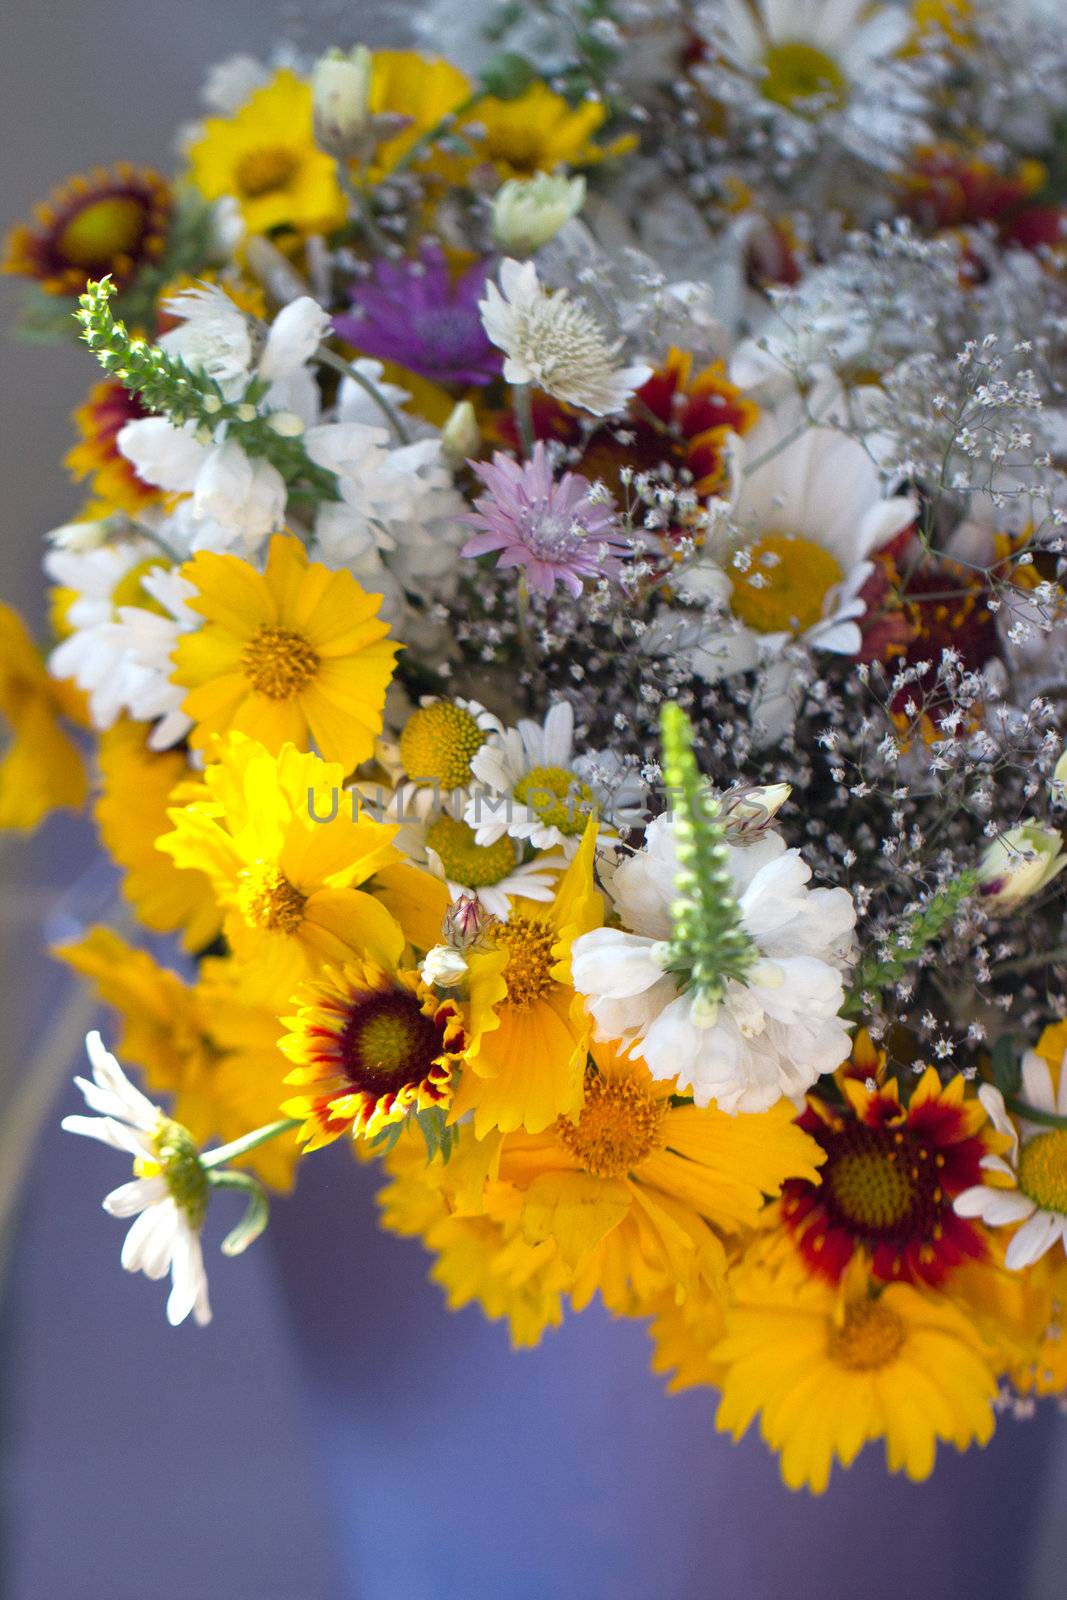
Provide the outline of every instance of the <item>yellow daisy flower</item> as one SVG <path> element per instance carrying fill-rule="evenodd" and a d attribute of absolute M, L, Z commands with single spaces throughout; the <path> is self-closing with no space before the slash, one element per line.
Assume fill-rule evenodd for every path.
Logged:
<path fill-rule="evenodd" d="M 392 171 L 418 141 L 450 114 L 469 102 L 473 90 L 470 81 L 462 71 L 444 59 L 424 56 L 414 51 L 380 50 L 374 52 L 368 108 L 372 116 L 392 115 L 405 119 L 405 124 L 393 137 L 383 141 L 377 148 L 366 174 L 373 183 Z M 443 165 L 453 167 L 456 161 L 433 146 L 427 146 L 426 154 L 415 162 L 416 167 L 437 171 Z"/>
<path fill-rule="evenodd" d="M 351 574 L 310 562 L 299 539 L 277 534 L 271 541 L 265 573 L 261 574 L 240 557 L 201 551 L 179 571 L 199 591 L 188 605 L 207 619 L 205 627 L 182 636 L 176 648 L 173 681 L 190 689 L 182 708 L 197 723 L 190 740 L 196 748 L 205 748 L 213 735 L 232 729 L 254 737 L 276 752 L 288 741 L 305 746 L 309 730 L 324 758 L 341 763 L 346 774 L 372 754 L 399 645 L 388 639 L 388 626 L 377 618 L 382 596 L 366 593 Z"/>
<path fill-rule="evenodd" d="M 66 709 L 63 689 L 50 676 L 22 620 L 12 608 L 0 602 L 0 723 L 6 724 L 8 739 L 0 759 L 0 830 L 31 832 L 56 808 L 79 810 L 86 801 L 88 786 L 82 755 L 60 723 L 60 713 Z"/>
<path fill-rule="evenodd" d="M 934 1297 L 905 1284 L 892 1284 L 874 1295 L 862 1265 L 850 1270 L 840 1291 L 793 1265 L 774 1273 L 765 1266 L 742 1264 L 732 1276 L 726 1335 L 708 1354 L 721 1368 L 722 1395 L 716 1425 L 739 1440 L 758 1414 L 765 1442 L 780 1454 L 782 1477 L 789 1488 L 808 1487 L 817 1494 L 826 1489 L 834 1456 L 847 1468 L 866 1442 L 885 1438 L 888 1469 L 922 1481 L 932 1472 L 939 1439 L 961 1450 L 976 1442 L 985 1445 L 994 1432 L 995 1379 L 980 1337 L 965 1314 L 943 1296 Z"/>
<path fill-rule="evenodd" d="M 502 178 L 530 177 L 539 172 L 552 172 L 564 166 L 588 166 L 633 148 L 635 140 L 627 135 L 604 147 L 592 141 L 608 117 L 608 108 L 602 101 L 586 99 L 574 106 L 542 82 L 535 82 L 520 96 L 506 101 L 489 96 L 479 100 L 470 115 L 471 126 L 479 131 L 472 137 L 479 159 L 491 162 Z"/>
<path fill-rule="evenodd" d="M 472 1110 L 478 1139 L 494 1127 L 538 1133 L 579 1105 L 591 1023 L 582 1001 L 570 984 L 570 951 L 575 939 L 603 922 L 603 900 L 592 879 L 597 820 L 592 817 L 581 846 L 549 903 L 515 897 L 508 922 L 495 925 L 486 945 L 468 955 L 470 1011 L 470 1055 L 453 1103 L 454 1119 Z"/>
<path fill-rule="evenodd" d="M 295 1068 L 285 1080 L 306 1090 L 283 1104 L 284 1114 L 303 1120 L 299 1136 L 308 1152 L 326 1145 L 346 1132 L 370 1139 L 411 1112 L 449 1105 L 454 1076 L 465 1049 L 464 1021 L 459 1005 L 453 999 L 437 997 L 413 969 L 363 960 L 328 969 L 296 990 L 293 999 L 295 1014 L 282 1020 L 288 1031 L 280 1046 Z"/>
<path fill-rule="evenodd" d="M 383 1159 L 391 1181 L 377 1195 L 383 1228 L 402 1237 L 418 1237 L 434 1258 L 429 1277 L 441 1287 L 452 1311 L 476 1303 L 489 1320 L 506 1320 L 513 1348 L 535 1347 L 546 1328 L 560 1326 L 563 1319 L 563 1294 L 571 1274 L 556 1252 L 528 1244 L 519 1236 L 509 1238 L 501 1222 L 485 1214 L 456 1214 L 457 1193 L 481 1194 L 486 1163 L 496 1141 L 480 1142 L 462 1136 L 448 1163 L 427 1161 L 423 1138 L 412 1128 Z"/>
<path fill-rule="evenodd" d="M 224 932 L 237 958 L 272 973 L 277 1008 L 285 1006 L 296 983 L 326 963 L 342 964 L 357 954 L 388 962 L 398 958 L 405 942 L 402 930 L 378 900 L 358 886 L 397 859 L 392 840 L 397 830 L 361 815 L 353 819 L 347 792 L 342 793 L 343 768 L 286 745 L 277 757 L 255 741 L 237 733 L 219 746 L 219 759 L 205 770 L 205 796 L 168 812 L 175 829 L 158 842 L 181 868 L 195 868 L 207 874 L 224 913 Z"/>
<path fill-rule="evenodd" d="M 200 783 L 190 776 L 185 757 L 180 751 L 153 752 L 147 747 L 144 725 L 124 718 L 99 736 L 101 790 L 93 810 L 100 837 L 115 864 L 124 871 L 123 894 L 147 929 L 161 933 L 180 932 L 184 949 L 194 952 L 211 943 L 220 929 L 222 914 L 207 876 L 197 870 L 181 870 L 156 846 L 160 835 L 169 831 L 168 806 L 198 794 Z"/>
<path fill-rule="evenodd" d="M 766 1195 L 778 1194 L 785 1179 L 803 1173 L 817 1181 L 818 1147 L 795 1123 L 787 1101 L 761 1115 L 729 1116 L 715 1109 L 675 1104 L 671 1084 L 654 1080 L 644 1063 L 623 1056 L 614 1045 L 593 1048 L 595 1065 L 586 1070 L 582 1106 L 572 1118 L 561 1117 L 542 1134 L 505 1134 L 484 1204 L 491 1215 L 510 1189 L 518 1192 L 514 1223 L 528 1244 L 550 1243 L 574 1274 L 569 1292 L 577 1310 L 586 1306 L 597 1291 L 612 1310 L 627 1315 L 640 1315 L 662 1294 L 720 1283 L 727 1263 L 721 1238 L 758 1223 Z"/>
<path fill-rule="evenodd" d="M 286 1063 L 278 1049 L 279 1026 L 271 993 L 260 974 L 215 957 L 202 962 L 197 983 L 192 986 L 108 928 L 97 925 L 76 942 L 59 947 L 52 953 L 92 983 L 98 995 L 121 1019 L 119 1046 L 124 1061 L 140 1069 L 151 1092 L 173 1097 L 172 1115 L 202 1143 L 215 1139 L 225 1143 L 277 1119 Z M 279 1136 L 241 1160 L 274 1189 L 291 1189 L 299 1145 L 293 1136 Z"/>
<path fill-rule="evenodd" d="M 205 198 L 236 197 L 248 232 L 259 235 L 282 227 L 306 234 L 328 233 L 345 221 L 346 207 L 333 160 L 313 143 L 312 86 L 286 67 L 253 94 L 232 116 L 207 118 L 200 137 L 188 151 L 192 179 Z"/>

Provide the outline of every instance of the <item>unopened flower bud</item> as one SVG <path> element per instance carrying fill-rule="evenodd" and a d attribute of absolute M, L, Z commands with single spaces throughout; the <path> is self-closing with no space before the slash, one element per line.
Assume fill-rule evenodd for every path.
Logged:
<path fill-rule="evenodd" d="M 423 982 L 430 986 L 450 987 L 460 983 L 467 973 L 468 965 L 462 952 L 448 945 L 442 944 L 434 947 L 428 952 L 421 963 L 420 972 Z"/>
<path fill-rule="evenodd" d="M 492 220 L 493 233 L 497 243 L 512 256 L 530 255 L 553 238 L 562 226 L 580 211 L 585 200 L 586 184 L 583 176 L 571 178 L 539 173 L 530 179 L 511 179 L 504 183 L 494 198 Z"/>
<path fill-rule="evenodd" d="M 982 858 L 977 891 L 987 905 L 999 911 L 1009 911 L 1044 888 L 1067 864 L 1067 856 L 1062 856 L 1063 842 L 1059 832 L 1044 827 L 1035 821 L 1027 821 L 1007 831 L 992 842 Z"/>
<path fill-rule="evenodd" d="M 723 822 L 732 845 L 755 843 L 770 825 L 779 810 L 791 794 L 791 784 L 782 783 L 768 786 L 741 786 L 725 791 L 721 798 Z"/>
<path fill-rule="evenodd" d="M 370 50 L 359 44 L 348 54 L 336 49 L 329 50 L 317 63 L 312 77 L 314 138 L 321 149 L 338 159 L 360 155 L 370 122 L 370 92 L 373 70 L 373 60 Z"/>
<path fill-rule="evenodd" d="M 473 406 L 469 400 L 463 400 L 454 407 L 444 426 L 441 436 L 441 449 L 449 464 L 456 466 L 477 453 L 482 438 Z"/>
<path fill-rule="evenodd" d="M 1060 805 L 1067 805 L 1067 748 L 1065 748 L 1054 769 L 1050 786 L 1053 801 Z"/>

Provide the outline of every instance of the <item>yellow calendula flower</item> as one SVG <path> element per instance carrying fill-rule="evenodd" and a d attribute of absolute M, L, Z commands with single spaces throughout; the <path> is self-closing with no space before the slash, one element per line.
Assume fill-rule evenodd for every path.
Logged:
<path fill-rule="evenodd" d="M 314 145 L 311 85 L 284 67 L 265 85 L 254 92 L 232 116 L 207 118 L 200 137 L 188 150 L 192 180 L 207 199 L 235 196 L 248 232 L 259 235 L 280 228 L 304 234 L 328 233 L 345 221 L 346 208 L 333 159 Z"/>
<path fill-rule="evenodd" d="M 41 657 L 20 616 L 10 607 L 0 602 L 0 721 L 6 728 L 6 743 L 0 756 L 0 829 L 31 833 L 54 809 L 81 809 L 88 792 L 87 776 L 80 752 L 61 724 L 60 716 L 65 708 L 63 689 L 49 675 Z"/>
<path fill-rule="evenodd" d="M 205 796 L 168 812 L 175 831 L 163 836 L 159 844 L 181 868 L 195 868 L 207 874 L 224 913 L 224 932 L 237 958 L 272 972 L 277 1010 L 284 1009 L 296 984 L 325 964 L 342 965 L 357 954 L 388 962 L 398 960 L 405 941 L 397 922 L 361 884 L 398 859 L 392 841 L 397 830 L 352 811 L 348 792 L 342 791 L 343 769 L 287 744 L 276 757 L 258 742 L 237 733 L 219 745 L 218 760 L 205 769 Z"/>
<path fill-rule="evenodd" d="M 172 1115 L 202 1143 L 214 1139 L 224 1143 L 276 1120 L 286 1065 L 277 1043 L 281 1031 L 271 992 L 261 973 L 238 967 L 229 959 L 212 958 L 202 962 L 196 984 L 191 985 L 107 927 L 95 926 L 76 942 L 59 947 L 52 953 L 92 983 L 101 1000 L 116 1012 L 121 1024 L 119 1044 L 124 1060 L 140 1069 L 151 1092 L 173 1097 Z M 299 1145 L 289 1134 L 267 1142 L 241 1160 L 276 1189 L 290 1189 Z"/>
<path fill-rule="evenodd" d="M 403 1120 L 410 1113 L 450 1104 L 455 1074 L 466 1046 L 462 1008 L 452 998 L 439 998 L 410 967 L 355 959 L 340 969 L 329 968 L 297 989 L 293 998 L 295 1014 L 283 1020 L 287 1031 L 280 1048 L 294 1066 L 286 1081 L 304 1090 L 283 1105 L 285 1115 L 302 1119 L 300 1138 L 310 1152 L 346 1134 L 372 1139 L 390 1124 Z"/>
<path fill-rule="evenodd" d="M 675 1104 L 671 1084 L 654 1080 L 643 1062 L 626 1058 L 612 1045 L 594 1045 L 580 1109 L 539 1134 L 511 1133 L 502 1137 L 493 1179 L 486 1190 L 485 1207 L 494 1216 L 502 1202 L 513 1213 L 515 1228 L 529 1245 L 551 1245 L 572 1272 L 571 1300 L 581 1310 L 598 1291 L 609 1308 L 624 1315 L 640 1315 L 661 1295 L 672 1291 L 680 1298 L 698 1286 L 720 1283 L 727 1263 L 722 1239 L 757 1224 L 767 1195 L 778 1194 L 786 1178 L 803 1173 L 817 1181 L 818 1146 L 796 1126 L 787 1101 L 765 1114 L 731 1116 L 714 1109 Z"/>
<path fill-rule="evenodd" d="M 510 1237 L 499 1220 L 469 1209 L 483 1189 L 486 1163 L 496 1142 L 481 1142 L 462 1136 L 448 1163 L 427 1161 L 424 1139 L 414 1128 L 405 1133 L 383 1161 L 391 1180 L 377 1197 L 384 1229 L 404 1237 L 418 1237 L 434 1259 L 429 1277 L 442 1288 L 452 1311 L 476 1303 L 489 1320 L 506 1320 L 513 1348 L 535 1347 L 547 1327 L 559 1327 L 563 1319 L 563 1295 L 572 1275 L 559 1256 L 543 1247 L 527 1245 L 519 1235 Z M 458 1213 L 456 1204 L 465 1204 L 467 1209 Z"/>
<path fill-rule="evenodd" d="M 479 160 L 491 162 L 502 178 L 530 177 L 539 172 L 553 172 L 563 167 L 588 166 L 632 148 L 636 141 L 627 135 L 603 147 L 592 140 L 608 117 L 608 108 L 601 100 L 585 99 L 575 106 L 541 82 L 535 82 L 521 95 L 508 101 L 489 96 L 479 100 L 470 115 L 473 142 Z"/>
<path fill-rule="evenodd" d="M 922 1481 L 933 1471 L 938 1440 L 963 1448 L 988 1442 L 994 1430 L 995 1377 L 983 1343 L 968 1317 L 951 1301 L 896 1283 L 877 1293 L 861 1265 L 849 1271 L 839 1291 L 792 1262 L 775 1272 L 763 1264 L 741 1264 L 731 1276 L 725 1335 L 708 1353 L 720 1369 L 721 1398 L 717 1427 L 739 1439 L 758 1415 L 763 1438 L 778 1454 L 786 1486 L 824 1492 L 835 1456 L 847 1468 L 867 1442 L 885 1438 L 888 1469 Z"/>
<path fill-rule="evenodd" d="M 200 870 L 178 870 L 172 859 L 157 848 L 157 840 L 170 829 L 167 808 L 195 795 L 200 783 L 190 775 L 184 754 L 176 750 L 153 752 L 146 744 L 146 726 L 125 718 L 101 734 L 98 746 L 101 789 L 93 811 L 102 842 L 116 865 L 124 871 L 123 893 L 145 926 L 157 933 L 179 932 L 185 949 L 194 952 L 209 944 L 220 930 L 222 915 L 209 879 Z"/>
<path fill-rule="evenodd" d="M 508 1131 L 521 1127 L 536 1134 L 577 1107 L 582 1097 L 583 1075 L 591 1024 L 583 1002 L 570 983 L 570 952 L 575 939 L 603 922 L 603 900 L 592 879 L 597 819 L 591 817 L 582 844 L 549 903 L 515 897 L 508 922 L 495 925 L 485 946 L 468 955 L 471 1051 L 454 1102 L 455 1118 L 472 1110 L 478 1139 L 493 1127 Z"/>
<path fill-rule="evenodd" d="M 204 627 L 180 638 L 175 654 L 174 681 L 190 690 L 182 708 L 197 723 L 190 740 L 197 749 L 207 746 L 213 735 L 232 730 L 248 734 L 276 753 L 287 741 L 306 746 L 309 732 L 326 760 L 340 762 L 346 774 L 372 754 L 399 645 L 388 639 L 388 625 L 377 618 L 382 596 L 367 593 L 351 574 L 310 562 L 298 538 L 277 534 L 271 541 L 266 568 L 262 575 L 240 557 L 201 551 L 179 570 L 198 592 L 188 605 L 207 619 Z"/>

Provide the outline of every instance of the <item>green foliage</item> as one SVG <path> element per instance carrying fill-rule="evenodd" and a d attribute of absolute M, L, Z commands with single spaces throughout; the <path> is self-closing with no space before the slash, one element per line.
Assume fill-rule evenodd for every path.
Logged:
<path fill-rule="evenodd" d="M 897 984 L 951 922 L 966 899 L 975 891 L 979 878 L 978 870 L 971 869 L 962 873 L 942 890 L 935 893 L 921 909 L 911 915 L 897 934 L 894 945 L 888 954 L 868 957 L 860 964 L 846 1011 L 853 1013 L 861 1007 L 862 995 L 878 993 Z"/>

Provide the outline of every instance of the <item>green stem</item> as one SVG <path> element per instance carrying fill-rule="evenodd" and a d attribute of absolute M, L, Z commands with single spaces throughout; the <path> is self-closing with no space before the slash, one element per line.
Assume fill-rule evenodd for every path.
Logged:
<path fill-rule="evenodd" d="M 452 128 L 457 121 L 485 97 L 485 91 L 481 87 L 469 96 L 460 105 L 447 113 L 434 125 L 413 142 L 409 148 L 384 177 L 384 181 L 388 181 L 407 170 L 421 155 L 423 151 Z"/>
<path fill-rule="evenodd" d="M 1058 946 L 1041 953 L 1010 959 L 994 964 L 991 970 L 994 975 L 1010 971 L 1026 971 L 1057 963 L 1067 963 L 1067 946 Z"/>
<path fill-rule="evenodd" d="M 1067 1129 L 1067 1117 L 1030 1106 L 1015 1096 L 1005 1096 L 1005 1105 L 1013 1114 L 1030 1122 L 1060 1129 Z"/>
<path fill-rule="evenodd" d="M 315 352 L 315 359 L 355 382 L 372 400 L 386 419 L 400 444 L 409 444 L 410 437 L 400 415 L 374 383 L 363 375 L 353 366 L 321 343 Z"/>
<path fill-rule="evenodd" d="M 377 223 L 371 202 L 366 192 L 353 181 L 346 158 L 340 158 L 337 162 L 338 177 L 342 190 L 348 200 L 358 226 L 378 254 L 389 255 L 393 248 Z"/>
<path fill-rule="evenodd" d="M 533 457 L 535 442 L 532 411 L 532 392 L 529 384 L 518 384 L 511 387 L 512 406 L 518 432 L 524 455 L 528 458 Z"/>
<path fill-rule="evenodd" d="M 201 1165 L 206 1169 L 210 1170 L 240 1158 L 273 1139 L 302 1126 L 301 1120 L 289 1118 L 280 1120 L 253 1131 L 223 1146 L 204 1152 L 200 1158 Z"/>
<path fill-rule="evenodd" d="M 225 1236 L 221 1246 L 222 1252 L 228 1256 L 234 1256 L 240 1254 L 263 1233 L 269 1221 L 269 1201 L 263 1188 L 256 1180 L 244 1174 L 229 1172 L 211 1174 L 210 1181 L 213 1188 L 227 1188 L 240 1191 L 248 1195 L 248 1205 L 240 1223 Z"/>

